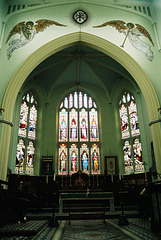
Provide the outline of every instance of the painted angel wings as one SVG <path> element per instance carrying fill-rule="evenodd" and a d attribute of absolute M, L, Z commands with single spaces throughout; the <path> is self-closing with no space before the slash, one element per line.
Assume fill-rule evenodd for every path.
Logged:
<path fill-rule="evenodd" d="M 29 21 L 25 22 L 26 21 L 21 22 L 14 26 L 12 30 L 10 32 L 7 38 L 6 43 L 10 40 L 11 37 L 17 34 L 21 34 L 20 35 L 19 39 L 12 40 L 9 44 L 9 48 L 7 49 L 7 53 L 8 59 L 12 56 L 12 52 L 16 49 L 26 45 L 28 43 L 34 38 L 37 33 L 42 32 L 48 27 L 49 27 L 52 25 L 61 26 L 66 27 L 66 25 L 61 24 L 55 21 L 46 19 L 42 19 L 38 20 L 34 23 L 33 21 Z"/>
<path fill-rule="evenodd" d="M 62 26 L 66 27 L 66 25 L 61 24 L 55 21 L 44 19 L 40 19 L 35 22 L 36 23 L 34 26 L 34 22 L 31 21 L 26 22 L 24 21 L 19 23 L 15 26 L 13 28 L 10 32 L 6 41 L 6 44 L 12 36 L 18 33 L 19 34 L 21 34 L 21 31 L 25 28 L 30 30 L 34 28 L 36 29 L 36 33 L 43 32 L 46 28 L 52 26 L 50 25 Z"/>
<path fill-rule="evenodd" d="M 109 21 L 97 26 L 92 26 L 95 28 L 99 28 L 109 26 L 114 27 L 118 32 L 123 33 L 126 35 L 125 39 L 121 47 L 125 47 L 124 46 L 126 39 L 127 38 L 128 38 L 131 44 L 137 49 L 144 53 L 151 62 L 153 58 L 153 53 L 150 48 L 150 46 L 146 43 L 139 39 L 140 36 L 143 36 L 147 38 L 151 43 L 154 47 L 154 45 L 153 41 L 148 31 L 142 26 L 138 24 L 128 23 L 125 22 L 120 20 L 112 20 L 114 21 Z"/>

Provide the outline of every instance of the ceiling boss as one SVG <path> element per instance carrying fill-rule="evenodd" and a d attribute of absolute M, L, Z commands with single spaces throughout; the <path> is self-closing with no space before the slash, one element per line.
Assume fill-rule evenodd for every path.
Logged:
<path fill-rule="evenodd" d="M 88 16 L 86 12 L 82 10 L 78 10 L 74 12 L 73 17 L 74 21 L 79 24 L 82 24 L 86 22 L 88 18 Z"/>

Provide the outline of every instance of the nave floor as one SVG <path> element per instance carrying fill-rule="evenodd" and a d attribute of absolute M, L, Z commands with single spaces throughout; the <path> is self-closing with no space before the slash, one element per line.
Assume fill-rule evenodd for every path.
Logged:
<path fill-rule="evenodd" d="M 17 223 L 8 225 L 0 228 L 0 239 L 3 240 L 101 240 L 110 240 L 108 239 L 115 240 L 133 240 L 131 239 L 140 240 L 157 240 L 161 239 L 161 236 L 153 234 L 150 229 L 150 224 L 149 220 L 145 219 L 135 218 L 128 218 L 129 225 L 125 226 L 118 226 L 118 219 L 106 219 L 106 224 L 104 224 L 102 219 L 96 220 L 98 219 L 90 220 L 71 220 L 70 225 L 68 220 L 63 220 L 59 221 L 59 225 L 58 228 L 54 227 L 48 227 L 48 220 L 30 220 L 23 224 L 19 224 Z M 1 233 L 13 231 L 18 230 L 19 228 L 19 233 L 17 236 L 8 234 L 8 236 L 2 236 Z M 25 234 L 28 231 L 30 231 L 30 235 Z M 36 235 L 34 231 L 38 231 Z M 32 231 L 33 231 L 33 235 L 32 236 Z"/>

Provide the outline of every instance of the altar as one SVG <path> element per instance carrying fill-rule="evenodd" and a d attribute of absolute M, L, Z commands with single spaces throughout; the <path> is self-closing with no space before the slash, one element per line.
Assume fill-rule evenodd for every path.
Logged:
<path fill-rule="evenodd" d="M 109 201 L 110 206 L 110 210 L 111 212 L 114 211 L 114 196 L 113 192 L 89 192 L 87 189 L 87 192 L 71 193 L 60 193 L 59 198 L 59 213 L 62 213 L 63 211 L 63 201 L 68 201 L 70 207 L 70 203 L 74 201 L 81 201 L 83 204 L 83 201 L 93 201 L 98 202 L 96 201 L 102 202 L 104 208 L 106 201 Z M 70 212 L 70 208 L 69 206 L 69 210 Z"/>

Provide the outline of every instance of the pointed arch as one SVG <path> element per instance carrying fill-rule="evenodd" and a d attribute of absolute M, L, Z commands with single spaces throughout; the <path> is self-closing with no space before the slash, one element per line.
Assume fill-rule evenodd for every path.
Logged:
<path fill-rule="evenodd" d="M 14 106 L 17 95 L 22 85 L 28 76 L 32 71 L 35 67 L 48 57 L 61 50 L 79 42 L 81 42 L 86 45 L 95 49 L 102 52 L 111 57 L 121 64 L 132 76 L 135 80 L 139 86 L 144 96 L 147 105 L 149 116 L 149 120 L 151 121 L 158 118 L 158 114 L 157 109 L 160 107 L 158 98 L 155 90 L 150 80 L 146 74 L 137 62 L 129 55 L 123 50 L 112 43 L 106 40 L 94 35 L 88 33 L 82 32 L 77 32 L 75 33 L 69 34 L 53 40 L 40 48 L 34 52 L 25 60 L 17 71 L 16 71 L 9 84 L 4 95 L 3 102 L 2 106 L 5 110 L 4 118 L 8 120 L 12 120 Z M 9 148 L 11 132 L 11 127 L 5 124 L 3 127 L 1 144 L 0 155 L 1 160 L 0 165 L 1 172 L 0 173 L 1 179 L 6 179 L 6 175 L 7 169 Z M 157 168 L 158 172 L 161 172 L 161 166 L 159 166 L 159 162 L 161 154 L 161 151 L 159 143 L 161 142 L 161 137 L 160 124 L 158 123 L 151 126 L 151 130 L 153 141 Z"/>

